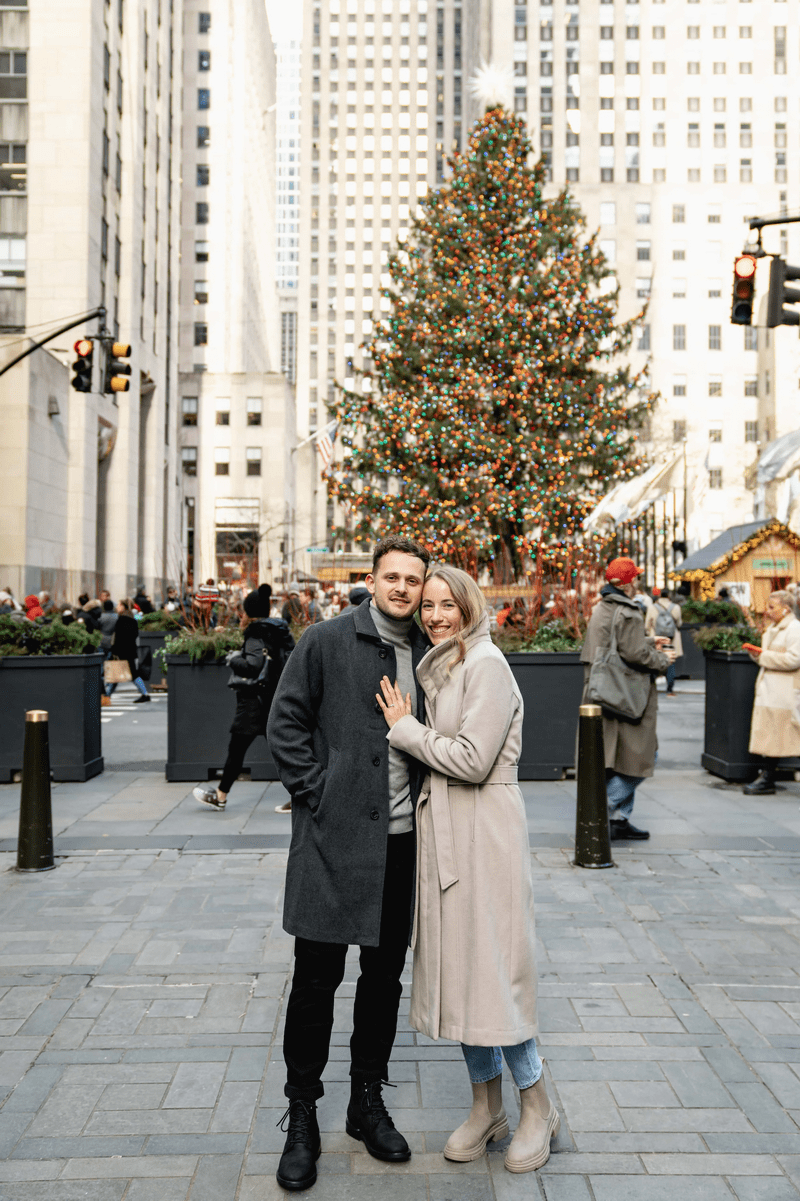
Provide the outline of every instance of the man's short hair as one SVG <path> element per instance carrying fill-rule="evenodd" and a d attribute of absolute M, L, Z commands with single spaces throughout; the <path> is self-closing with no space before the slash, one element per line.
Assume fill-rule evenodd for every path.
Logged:
<path fill-rule="evenodd" d="M 388 535 L 380 540 L 376 545 L 373 552 L 372 573 L 374 574 L 381 559 L 386 555 L 395 551 L 419 558 L 427 569 L 431 559 L 431 555 L 423 545 L 412 539 L 397 535 Z"/>

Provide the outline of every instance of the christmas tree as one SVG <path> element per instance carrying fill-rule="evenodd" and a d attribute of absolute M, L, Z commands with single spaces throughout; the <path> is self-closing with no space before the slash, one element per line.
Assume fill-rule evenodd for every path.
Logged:
<path fill-rule="evenodd" d="M 532 148 L 524 124 L 502 108 L 493 108 L 475 125 L 465 151 L 452 157 L 450 178 L 421 201 L 407 239 L 389 261 L 391 314 L 374 328 L 371 367 L 362 373 L 362 391 L 342 390 L 336 408 L 346 456 L 329 480 L 330 492 L 353 518 L 352 536 L 364 542 L 386 531 L 418 537 L 438 555 L 471 567 L 492 560 L 497 579 L 509 580 L 534 559 L 558 564 L 578 537 L 584 517 L 611 485 L 643 468 L 635 436 L 652 400 L 641 395 L 643 380 L 613 360 L 628 350 L 638 318 L 615 324 L 617 295 L 601 286 L 610 273 L 593 237 L 586 238 L 582 214 L 566 190 L 552 200 L 543 198 L 545 167 L 532 161 Z"/>

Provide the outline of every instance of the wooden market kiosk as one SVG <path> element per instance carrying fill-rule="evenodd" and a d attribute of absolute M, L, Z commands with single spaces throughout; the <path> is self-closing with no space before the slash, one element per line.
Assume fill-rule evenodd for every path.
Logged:
<path fill-rule="evenodd" d="M 769 518 L 732 527 L 724 531 L 705 547 L 692 554 L 674 571 L 669 573 L 671 579 L 691 583 L 691 598 L 701 600 L 714 599 L 722 588 L 727 588 L 732 600 L 761 614 L 764 610 L 770 593 L 800 580 L 800 537 L 776 519 Z"/>

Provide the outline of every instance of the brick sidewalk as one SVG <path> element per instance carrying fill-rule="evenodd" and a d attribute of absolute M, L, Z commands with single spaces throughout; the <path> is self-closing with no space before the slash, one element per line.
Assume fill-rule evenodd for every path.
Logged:
<path fill-rule="evenodd" d="M 387 1100 L 414 1153 L 408 1165 L 382 1166 L 342 1132 L 347 1086 L 349 1013 L 357 963 L 352 958 L 337 1008 L 336 1033 L 320 1113 L 324 1147 L 315 1199 L 358 1201 L 380 1190 L 383 1201 L 500 1201 L 545 1197 L 549 1201 L 786 1200 L 800 1196 L 800 897 L 795 856 L 778 850 L 666 850 L 654 843 L 616 852 L 617 870 L 585 873 L 572 868 L 566 848 L 534 851 L 543 1047 L 551 1087 L 565 1121 L 553 1157 L 540 1173 L 514 1177 L 503 1169 L 503 1143 L 474 1165 L 449 1165 L 440 1154 L 449 1132 L 463 1120 L 471 1094 L 459 1050 L 452 1044 L 434 1044 L 401 1025 Z M 110 851 L 72 854 L 52 873 L 31 877 L 0 875 L 0 1196 L 13 1201 L 260 1201 L 284 1195 L 273 1179 L 283 1136 L 276 1127 L 284 1108 L 280 1046 L 291 946 L 279 923 L 285 852 Z M 786 795 L 782 801 L 793 828 L 797 797 Z M 517 1113 L 509 1083 L 506 1102 Z"/>

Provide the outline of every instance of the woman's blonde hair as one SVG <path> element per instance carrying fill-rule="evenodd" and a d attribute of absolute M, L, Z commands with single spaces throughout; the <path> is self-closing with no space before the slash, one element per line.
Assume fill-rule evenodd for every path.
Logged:
<path fill-rule="evenodd" d="M 776 598 L 783 607 L 791 612 L 793 616 L 798 617 L 798 602 L 796 596 L 792 593 L 786 590 L 776 590 L 769 595 Z"/>
<path fill-rule="evenodd" d="M 425 584 L 434 579 L 440 579 L 447 585 L 462 617 L 462 624 L 454 639 L 459 652 L 448 665 L 449 670 L 462 661 L 466 653 L 464 635 L 476 626 L 486 610 L 486 601 L 480 589 L 472 577 L 462 570 L 446 564 L 432 566 L 426 576 Z"/>

